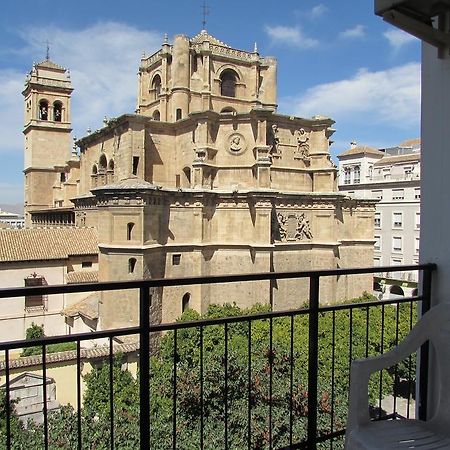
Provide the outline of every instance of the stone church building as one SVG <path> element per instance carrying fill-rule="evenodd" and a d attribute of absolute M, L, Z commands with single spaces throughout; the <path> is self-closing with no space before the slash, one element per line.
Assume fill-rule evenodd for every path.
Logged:
<path fill-rule="evenodd" d="M 76 141 L 80 151 L 71 150 L 71 128 L 70 105 L 72 87 L 68 71 L 49 60 L 36 64 L 27 78 L 23 93 L 25 100 L 25 218 L 27 227 L 96 227 L 99 235 L 99 281 L 319 269 L 326 268 L 371 266 L 373 261 L 373 235 L 374 201 L 351 199 L 337 190 L 337 170 L 330 158 L 329 147 L 333 120 L 318 116 L 307 119 L 277 113 L 277 64 L 274 58 L 261 56 L 256 49 L 252 52 L 234 49 L 203 31 L 191 39 L 178 34 L 171 45 L 166 39 L 159 51 L 140 60 L 137 111 L 106 121 L 104 127 Z M 304 279 L 227 284 L 170 287 L 155 293 L 152 300 L 153 321 L 173 321 L 187 306 L 204 312 L 210 303 L 236 302 L 239 306 L 248 306 L 257 302 L 269 304 L 276 310 L 298 307 L 308 301 L 309 281 Z M 138 315 L 137 292 L 105 293 L 99 306 L 101 328 L 134 323 Z M 321 300 L 328 303 L 359 296 L 363 290 L 372 290 L 371 275 L 355 275 L 350 278 L 345 277 L 322 279 Z"/>

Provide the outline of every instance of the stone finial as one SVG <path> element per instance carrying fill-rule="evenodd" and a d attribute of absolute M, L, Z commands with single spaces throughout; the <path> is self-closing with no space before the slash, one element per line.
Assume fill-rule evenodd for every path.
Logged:
<path fill-rule="evenodd" d="M 350 148 L 352 149 L 356 147 L 357 146 L 357 142 L 356 141 L 352 141 L 351 143 L 350 141 Z"/>

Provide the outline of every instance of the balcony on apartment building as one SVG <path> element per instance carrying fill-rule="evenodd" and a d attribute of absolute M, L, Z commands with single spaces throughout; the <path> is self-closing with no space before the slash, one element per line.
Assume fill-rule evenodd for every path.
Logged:
<path fill-rule="evenodd" d="M 0 343 L 0 372 L 2 403 L 0 407 L 0 448 L 19 448 L 23 432 L 36 448 L 97 448 L 95 442 L 101 442 L 102 448 L 180 449 L 193 448 L 342 448 L 346 425 L 350 364 L 355 359 L 385 353 L 403 339 L 415 323 L 418 316 L 429 308 L 434 265 L 342 269 L 299 272 L 217 276 L 204 278 L 160 279 L 121 282 L 0 289 L 0 298 L 78 292 L 139 291 L 139 322 L 137 326 L 78 334 Z M 269 281 L 274 286 L 301 278 L 309 287 L 307 298 L 297 298 L 298 309 L 274 312 L 269 307 L 242 312 L 229 306 L 229 317 L 217 317 L 217 312 L 201 318 L 187 312 L 187 319 L 168 324 L 151 323 L 151 293 L 160 288 Z M 416 375 L 416 355 L 373 377 L 370 386 L 370 413 L 373 420 L 383 420 L 426 416 L 427 361 L 424 354 L 417 360 L 420 377 Z M 379 271 L 415 270 L 421 274 L 420 296 L 379 301 L 367 296 L 356 302 L 346 302 L 329 305 L 325 294 L 331 278 L 338 279 L 366 276 Z M 134 352 L 137 368 L 118 389 L 115 385 L 124 375 L 124 362 L 129 351 Z M 22 426 L 17 413 L 32 409 L 35 425 L 28 421 L 27 430 Z M 74 343 L 73 351 L 53 354 L 49 350 L 53 344 Z M 35 356 L 15 358 L 13 354 L 22 348 L 37 348 Z M 91 353 L 96 355 L 95 364 L 87 371 L 88 358 Z M 89 389 L 102 380 L 93 397 L 89 398 Z M 93 402 L 97 402 L 99 412 L 88 414 Z M 72 398 L 72 407 L 63 407 L 64 400 Z"/>

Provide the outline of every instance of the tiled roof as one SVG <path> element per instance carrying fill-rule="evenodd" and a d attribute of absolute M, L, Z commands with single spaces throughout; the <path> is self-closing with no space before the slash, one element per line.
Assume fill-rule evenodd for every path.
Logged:
<path fill-rule="evenodd" d="M 0 229 L 0 262 L 26 261 L 35 260 L 49 260 L 66 259 L 71 255 L 89 255 L 98 254 L 98 232 L 93 228 L 38 228 L 34 229 Z"/>
<path fill-rule="evenodd" d="M 371 154 L 377 156 L 384 156 L 384 152 L 382 152 L 374 148 L 366 146 L 357 146 L 352 148 L 351 148 L 338 155 L 338 157 L 354 155 L 361 154 Z"/>
<path fill-rule="evenodd" d="M 12 369 L 34 366 L 42 366 L 42 355 L 32 355 L 34 356 L 22 357 L 10 360 L 9 368 Z M 109 345 L 104 345 L 85 349 L 81 348 L 81 359 L 103 358 L 109 356 Z M 77 356 L 77 350 L 68 351 L 53 353 L 46 353 L 46 364 L 53 363 L 76 360 Z M 131 353 L 137 351 L 139 348 L 139 342 L 132 342 L 134 343 L 118 344 L 113 346 L 113 354 L 122 353 Z M 0 371 L 4 371 L 6 366 L 5 361 L 0 361 Z"/>
<path fill-rule="evenodd" d="M 413 139 L 408 139 L 404 141 L 399 144 L 399 147 L 409 147 L 416 146 L 421 144 L 421 142 L 420 138 L 417 138 Z"/>
<path fill-rule="evenodd" d="M 420 152 L 415 152 L 417 153 L 410 153 L 405 155 L 401 155 L 389 156 L 383 158 L 375 163 L 374 166 L 378 166 L 387 165 L 398 163 L 414 161 L 419 161 L 420 159 Z"/>
<path fill-rule="evenodd" d="M 99 316 L 98 308 L 99 302 L 99 295 L 101 295 L 98 292 L 91 294 L 79 301 L 65 308 L 61 313 L 67 317 L 83 316 L 91 320 L 96 320 Z"/>
<path fill-rule="evenodd" d="M 67 284 L 84 283 L 94 283 L 98 281 L 98 271 L 94 271 L 83 270 L 79 271 L 74 271 L 67 273 L 66 280 Z"/>
<path fill-rule="evenodd" d="M 159 187 L 151 183 L 139 178 L 135 176 L 130 177 L 114 183 L 94 188 L 90 191 L 94 192 L 97 191 L 110 190 L 143 189 L 158 190 Z"/>

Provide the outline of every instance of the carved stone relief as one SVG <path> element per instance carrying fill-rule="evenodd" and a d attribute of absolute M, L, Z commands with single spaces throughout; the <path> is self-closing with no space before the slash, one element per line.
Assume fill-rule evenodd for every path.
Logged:
<path fill-rule="evenodd" d="M 307 240 L 312 239 L 312 235 L 309 222 L 304 213 L 285 213 L 277 212 L 274 221 L 273 237 L 274 239 L 282 242 Z"/>
<path fill-rule="evenodd" d="M 303 128 L 299 128 L 301 129 L 295 131 L 294 134 L 296 141 L 297 148 L 296 149 L 294 155 L 295 158 L 304 159 L 309 159 L 309 134 Z"/>
<path fill-rule="evenodd" d="M 271 156 L 281 156 L 280 147 L 280 142 L 278 126 L 277 124 L 272 124 L 272 125 L 268 132 L 267 141 L 268 145 L 272 147 L 271 148 L 270 152 Z"/>
<path fill-rule="evenodd" d="M 230 153 L 235 155 L 240 154 L 242 154 L 247 148 L 247 144 L 245 139 L 243 135 L 239 133 L 233 133 L 229 136 L 228 141 L 228 149 Z"/>

